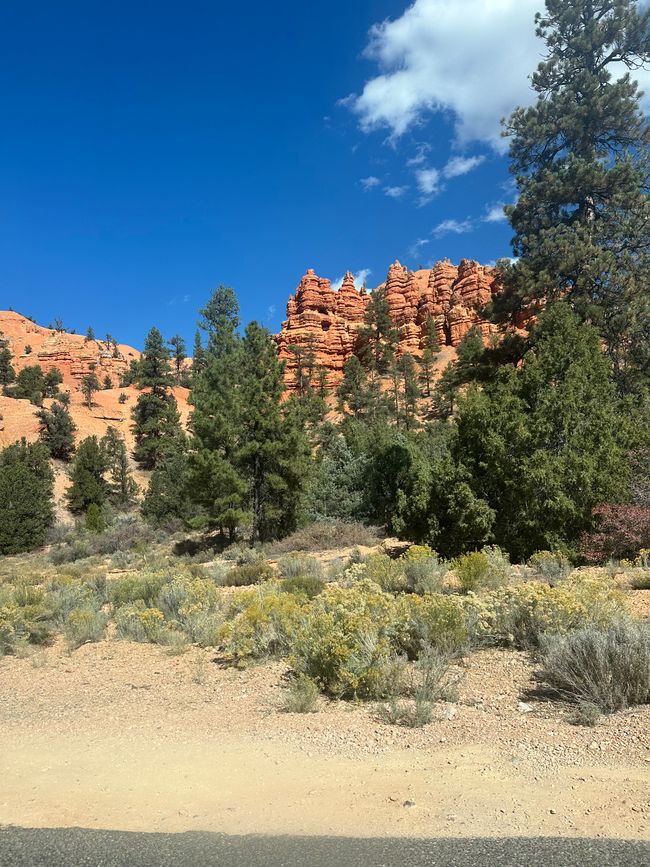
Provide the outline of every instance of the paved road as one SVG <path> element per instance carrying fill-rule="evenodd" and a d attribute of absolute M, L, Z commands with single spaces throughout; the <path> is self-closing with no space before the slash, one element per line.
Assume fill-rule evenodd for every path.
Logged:
<path fill-rule="evenodd" d="M 650 867 L 650 843 L 617 841 L 534 838 L 438 840 L 423 841 L 394 839 L 380 840 L 248 836 L 236 837 L 203 833 L 169 834 L 149 834 L 77 829 L 25 829 L 12 827 L 0 829 L 0 867 Z"/>

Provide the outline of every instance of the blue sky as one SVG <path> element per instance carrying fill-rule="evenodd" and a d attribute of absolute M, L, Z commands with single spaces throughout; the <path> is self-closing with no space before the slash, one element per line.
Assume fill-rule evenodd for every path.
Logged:
<path fill-rule="evenodd" d="M 536 0 L 418 0 L 412 7 L 401 0 L 347 0 L 228 3 L 216 2 L 36 2 L 3 4 L 0 13 L 0 307 L 12 306 L 46 324 L 56 317 L 80 331 L 91 325 L 137 346 L 154 323 L 168 336 L 178 331 L 191 340 L 199 307 L 220 281 L 237 289 L 244 321 L 255 318 L 277 331 L 288 296 L 308 266 L 336 281 L 347 269 L 367 276 L 368 286 L 379 284 L 395 257 L 412 267 L 442 258 L 472 257 L 487 262 L 509 253 L 510 228 L 500 219 L 500 206 L 512 197 L 497 121 L 516 103 L 529 98 L 526 76 L 540 59 L 531 26 Z"/>

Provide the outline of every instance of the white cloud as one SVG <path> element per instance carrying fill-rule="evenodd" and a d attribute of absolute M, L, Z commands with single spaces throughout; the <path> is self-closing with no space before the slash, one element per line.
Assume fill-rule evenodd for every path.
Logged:
<path fill-rule="evenodd" d="M 384 194 L 391 198 L 397 199 L 402 197 L 408 190 L 408 186 L 390 186 L 384 188 Z"/>
<path fill-rule="evenodd" d="M 364 286 L 368 278 L 372 273 L 372 269 L 366 268 L 367 269 L 362 269 L 354 274 L 354 279 L 355 287 L 359 290 Z M 344 278 L 343 276 L 342 276 L 332 283 L 332 288 L 337 291 L 341 288 Z"/>
<path fill-rule="evenodd" d="M 534 15 L 543 5 L 542 0 L 415 0 L 399 18 L 373 26 L 365 55 L 378 63 L 379 74 L 368 81 L 360 95 L 352 95 L 345 101 L 359 117 L 363 130 L 389 127 L 393 138 L 397 138 L 432 112 L 449 112 L 454 120 L 456 137 L 459 142 L 486 141 L 499 152 L 504 152 L 508 145 L 501 136 L 500 119 L 509 115 L 516 105 L 531 103 L 534 97 L 528 78 L 543 55 L 544 45 L 535 35 Z M 650 69 L 633 72 L 645 91 L 645 107 L 650 113 Z"/>
<path fill-rule="evenodd" d="M 407 161 L 407 166 L 412 167 L 421 165 L 426 162 L 427 154 L 430 150 L 430 146 L 427 144 L 422 144 L 417 147 L 416 153 L 412 158 Z"/>
<path fill-rule="evenodd" d="M 360 180 L 360 183 L 364 191 L 366 192 L 376 187 L 381 183 L 380 179 L 374 176 L 370 176 Z"/>
<path fill-rule="evenodd" d="M 505 222 L 507 218 L 504 212 L 504 203 L 498 203 L 487 207 L 486 212 L 483 218 L 483 221 L 489 223 L 494 223 Z"/>
<path fill-rule="evenodd" d="M 413 243 L 409 249 L 409 255 L 412 259 L 417 255 L 421 248 L 431 243 L 430 239 L 424 239 L 420 238 Z"/>
<path fill-rule="evenodd" d="M 485 156 L 481 155 L 479 156 L 467 157 L 457 156 L 450 159 L 446 165 L 443 171 L 444 176 L 449 179 L 464 175 L 475 169 L 485 161 Z"/>
<path fill-rule="evenodd" d="M 473 231 L 474 225 L 471 219 L 467 218 L 466 220 L 460 221 L 453 219 L 446 219 L 433 229 L 432 234 L 437 238 L 443 237 L 444 235 L 451 234 L 463 234 Z"/>
<path fill-rule="evenodd" d="M 440 172 L 434 168 L 419 169 L 416 173 L 416 178 L 419 191 L 425 196 L 430 196 L 438 192 L 440 188 Z"/>

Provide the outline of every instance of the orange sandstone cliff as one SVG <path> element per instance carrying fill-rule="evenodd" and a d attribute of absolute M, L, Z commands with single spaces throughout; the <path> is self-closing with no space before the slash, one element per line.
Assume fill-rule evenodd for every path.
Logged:
<path fill-rule="evenodd" d="M 397 261 L 391 265 L 384 286 L 392 318 L 399 331 L 399 353 L 420 357 L 424 344 L 425 325 L 429 314 L 433 317 L 441 347 L 456 347 L 472 326 L 478 325 L 485 336 L 494 331 L 494 326 L 482 319 L 479 313 L 499 289 L 495 269 L 464 259 L 457 267 L 445 260 L 428 269 L 411 272 Z M 364 289 L 357 290 L 351 273 L 347 273 L 339 290 L 333 290 L 328 279 L 320 278 L 310 268 L 287 303 L 287 317 L 277 338 L 280 357 L 286 362 L 285 378 L 288 390 L 296 389 L 296 346 L 313 352 L 316 365 L 325 369 L 328 387 L 335 387 L 342 379 L 344 363 L 353 354 L 370 296 Z"/>

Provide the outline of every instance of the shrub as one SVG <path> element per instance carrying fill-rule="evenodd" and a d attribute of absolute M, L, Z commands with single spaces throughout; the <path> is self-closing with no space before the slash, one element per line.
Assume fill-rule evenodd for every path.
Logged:
<path fill-rule="evenodd" d="M 601 715 L 600 708 L 589 701 L 579 701 L 573 713 L 569 718 L 569 722 L 574 726 L 594 727 L 599 723 Z"/>
<path fill-rule="evenodd" d="M 283 708 L 286 713 L 315 713 L 318 709 L 319 689 L 312 679 L 302 676 L 298 676 L 287 691 L 285 697 Z"/>
<path fill-rule="evenodd" d="M 461 589 L 464 593 L 473 592 L 484 587 L 487 582 L 487 578 L 489 571 L 489 561 L 487 555 L 483 552 L 477 551 L 465 554 L 453 561 L 452 565 L 458 577 Z"/>
<path fill-rule="evenodd" d="M 282 583 L 282 590 L 289 593 L 302 594 L 312 599 L 319 595 L 326 586 L 324 580 L 320 577 L 313 575 L 303 575 L 285 579 Z"/>
<path fill-rule="evenodd" d="M 627 574 L 629 578 L 631 587 L 636 590 L 650 590 L 650 569 L 642 569 L 636 568 Z"/>
<path fill-rule="evenodd" d="M 234 567 L 225 574 L 222 579 L 223 586 L 242 587 L 261 583 L 272 579 L 275 575 L 274 571 L 270 565 L 264 561 L 259 561 L 240 565 Z"/>
<path fill-rule="evenodd" d="M 220 644 L 228 657 L 235 661 L 247 659 L 260 659 L 286 656 L 290 652 L 295 634 L 301 626 L 305 613 L 305 602 L 298 595 L 277 593 L 274 589 L 266 592 L 261 589 L 243 591 L 243 595 L 234 601 L 231 613 L 235 613 L 234 618 L 224 623 L 220 632 Z"/>
<path fill-rule="evenodd" d="M 597 507 L 593 513 L 596 529 L 583 537 L 581 547 L 583 555 L 589 563 L 601 563 L 611 557 L 619 559 L 634 559 L 641 549 L 650 547 L 650 507 L 630 504 L 608 504 Z"/>
<path fill-rule="evenodd" d="M 611 713 L 626 707 L 650 702 L 650 628 L 648 624 L 622 620 L 612 624 L 605 631 L 590 626 L 562 636 L 546 636 L 541 645 L 542 668 L 539 679 L 567 700 L 592 704 L 604 713 Z"/>
<path fill-rule="evenodd" d="M 405 572 L 405 562 L 398 560 L 392 560 L 388 555 L 380 553 L 368 556 L 362 560 L 366 567 L 364 575 L 367 579 L 376 583 L 385 591 L 392 593 L 405 592 L 410 588 Z"/>
<path fill-rule="evenodd" d="M 467 617 L 461 601 L 456 597 L 448 595 L 432 594 L 424 597 L 408 596 L 398 601 L 397 612 L 399 627 L 395 630 L 397 646 L 411 659 L 417 658 L 423 645 L 429 646 L 440 652 L 457 655 L 467 647 L 469 637 L 467 623 Z"/>
<path fill-rule="evenodd" d="M 309 577 L 319 579 L 323 579 L 323 567 L 320 561 L 315 558 L 303 553 L 298 553 L 294 552 L 284 556 L 278 561 L 278 567 L 282 576 L 286 579 Z"/>
<path fill-rule="evenodd" d="M 88 531 L 93 534 L 99 534 L 106 529 L 106 522 L 101 507 L 95 503 L 91 503 L 88 507 L 85 519 L 85 526 Z"/>
<path fill-rule="evenodd" d="M 395 600 L 376 584 L 368 580 L 362 580 L 353 587 L 347 588 L 330 585 L 311 604 L 296 635 L 293 647 L 293 663 L 298 672 L 314 680 L 322 691 L 334 697 L 382 698 L 390 693 L 390 684 L 387 676 L 388 664 L 393 652 L 392 638 L 396 623 Z"/>
<path fill-rule="evenodd" d="M 127 576 L 113 582 L 109 594 L 113 607 L 118 608 L 124 605 L 141 601 L 147 606 L 152 606 L 157 599 L 163 587 L 168 582 L 167 575 L 151 573 L 141 573 Z"/>
<path fill-rule="evenodd" d="M 226 548 L 222 555 L 226 560 L 233 561 L 238 565 L 246 565 L 259 562 L 265 559 L 261 548 L 252 548 L 239 543 L 235 543 Z"/>
<path fill-rule="evenodd" d="M 421 727 L 429 723 L 433 716 L 433 703 L 442 700 L 457 700 L 457 692 L 458 676 L 451 673 L 452 656 L 423 642 L 419 657 L 412 671 L 414 676 L 410 691 L 412 699 L 406 702 L 399 700 L 397 691 L 392 695 L 389 702 L 380 709 L 381 719 L 391 724 L 412 727 Z"/>
<path fill-rule="evenodd" d="M 421 595 L 434 594 L 442 592 L 444 579 L 450 569 L 444 560 L 440 560 L 434 552 L 423 554 L 419 556 L 411 556 L 412 548 L 402 559 L 404 572 L 409 589 Z M 413 546 L 419 548 L 425 546 Z"/>
<path fill-rule="evenodd" d="M 115 616 L 118 637 L 122 639 L 145 643 L 158 641 L 161 631 L 165 624 L 164 614 L 158 609 L 147 607 L 141 599 L 131 603 L 125 604 L 116 611 Z"/>
<path fill-rule="evenodd" d="M 75 608 L 68 616 L 64 628 L 64 635 L 68 649 L 73 650 L 87 642 L 97 642 L 103 638 L 108 620 L 107 615 L 103 612 L 92 609 Z"/>
<path fill-rule="evenodd" d="M 337 520 L 315 522 L 295 532 L 283 540 L 274 543 L 267 548 L 268 555 L 275 556 L 293 551 L 317 551 L 356 546 L 372 547 L 378 544 L 384 537 L 381 531 L 375 527 L 369 527 L 360 523 Z"/>
<path fill-rule="evenodd" d="M 551 585 L 554 585 L 568 577 L 572 570 L 571 565 L 566 557 L 560 552 L 540 551 L 532 555 L 528 561 L 528 566 L 532 569 L 535 576 Z"/>
<path fill-rule="evenodd" d="M 100 610 L 105 600 L 105 589 L 100 580 L 92 584 L 62 576 L 48 583 L 48 600 L 52 610 L 53 621 L 59 627 L 64 627 L 72 613 L 76 611 L 92 611 L 96 613 Z"/>
<path fill-rule="evenodd" d="M 466 600 L 468 621 L 473 624 L 474 637 L 476 641 L 509 645 L 522 649 L 530 649 L 538 647 L 543 634 L 562 634 L 590 623 L 606 627 L 625 612 L 625 603 L 623 595 L 601 580 L 591 577 L 585 577 L 559 587 L 553 587 L 540 582 L 530 582 L 500 589 L 487 594 L 483 597 L 471 596 Z"/>

